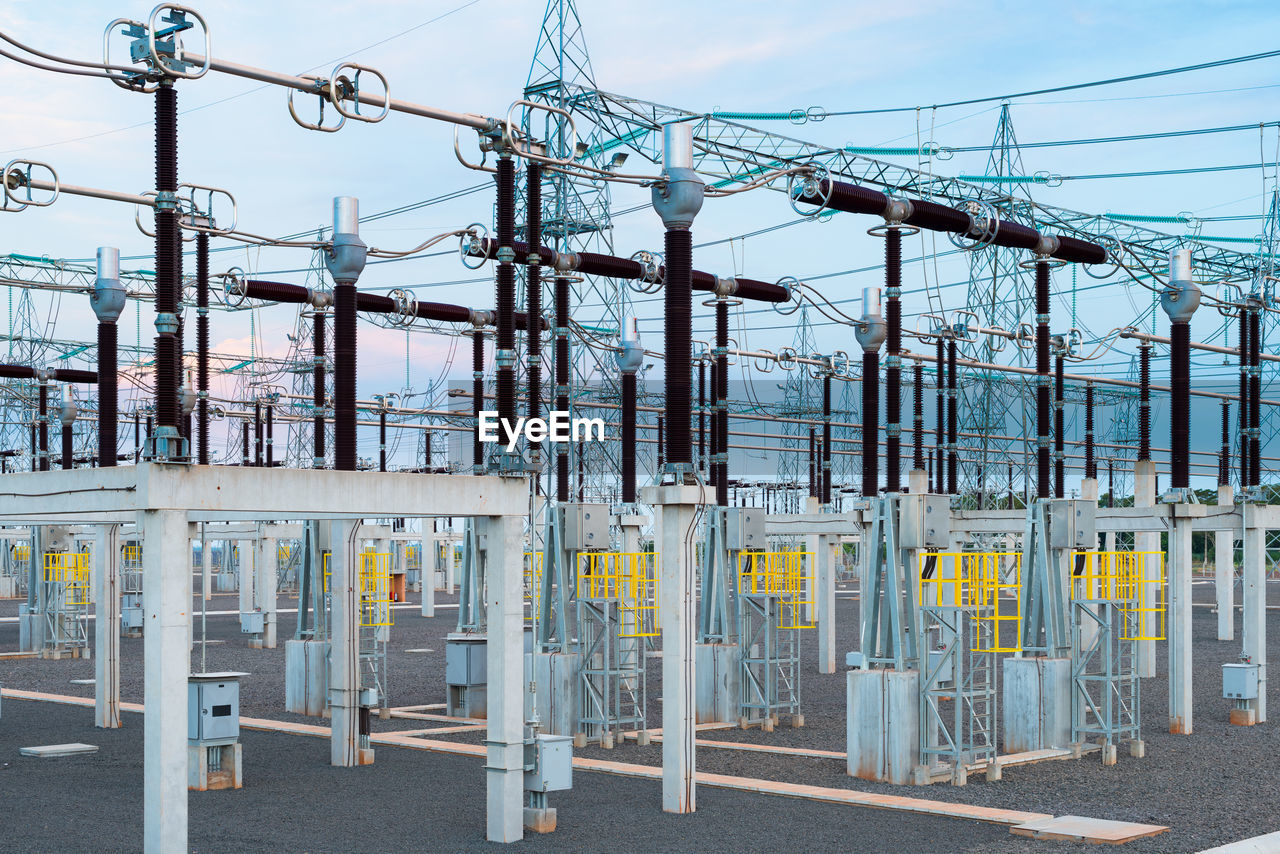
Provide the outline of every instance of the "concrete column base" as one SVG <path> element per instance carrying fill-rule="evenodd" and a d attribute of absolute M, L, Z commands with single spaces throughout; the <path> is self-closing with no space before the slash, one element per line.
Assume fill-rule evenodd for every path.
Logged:
<path fill-rule="evenodd" d="M 288 712 L 311 716 L 322 716 L 326 710 L 328 691 L 328 670 L 326 662 L 329 644 L 325 641 L 313 640 L 288 640 L 285 644 L 286 671 L 285 707 Z"/>
<path fill-rule="evenodd" d="M 1052 748 L 1066 748 L 1071 740 L 1071 659 L 1035 657 L 1031 658 L 1006 658 L 1003 662 L 1003 686 L 1001 707 L 1004 738 L 1004 753 L 1016 753 Z"/>
<path fill-rule="evenodd" d="M 847 774 L 864 779 L 901 784 L 911 783 L 919 757 L 919 680 L 919 671 L 867 670 L 850 670 L 847 674 Z"/>
<path fill-rule="evenodd" d="M 1257 722 L 1256 717 L 1256 713 L 1254 709 L 1244 709 L 1234 708 L 1229 711 L 1229 724 L 1239 726 L 1254 726 Z"/>
<path fill-rule="evenodd" d="M 43 645 L 43 624 L 38 614 L 28 611 L 28 606 L 24 604 L 20 606 L 19 623 L 19 652 L 35 652 Z"/>
<path fill-rule="evenodd" d="M 738 721 L 741 701 L 739 646 L 730 644 L 696 644 L 695 649 L 695 673 L 697 674 L 695 696 L 697 723 L 733 723 Z"/>
<path fill-rule="evenodd" d="M 211 745 L 188 744 L 188 790 L 201 791 L 242 788 L 242 750 L 241 744 Z M 219 753 L 220 770 L 209 771 L 210 756 Z"/>
<path fill-rule="evenodd" d="M 557 824 L 557 812 L 555 808 L 534 808 L 524 807 L 523 812 L 523 821 L 525 829 L 537 833 L 550 833 L 555 831 Z"/>

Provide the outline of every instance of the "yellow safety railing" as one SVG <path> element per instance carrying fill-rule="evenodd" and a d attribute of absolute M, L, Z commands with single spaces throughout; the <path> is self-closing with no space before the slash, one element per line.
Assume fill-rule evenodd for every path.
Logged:
<path fill-rule="evenodd" d="M 979 626 L 986 624 L 990 630 L 975 632 L 976 645 L 971 652 L 1013 653 L 1021 650 L 1021 552 L 930 552 L 920 554 L 917 591 L 917 600 L 922 607 L 937 606 L 973 609 Z"/>
<path fill-rule="evenodd" d="M 526 624 L 532 624 L 539 609 L 543 563 L 543 552 L 524 552 L 523 583 L 524 599 L 530 606 L 525 618 Z"/>
<path fill-rule="evenodd" d="M 775 552 L 753 551 L 740 552 L 738 569 L 739 591 L 743 594 L 766 594 L 779 596 L 780 604 L 778 629 L 812 629 L 815 625 L 806 616 L 814 607 L 814 576 L 812 570 L 813 553 L 793 550 Z"/>
<path fill-rule="evenodd" d="M 281 542 L 277 544 L 277 559 L 279 563 L 287 563 L 291 555 L 291 544 Z"/>
<path fill-rule="evenodd" d="M 359 554 L 358 559 L 361 599 L 361 627 L 393 626 L 391 579 L 391 554 L 366 551 Z"/>
<path fill-rule="evenodd" d="M 16 561 L 25 562 L 29 560 L 30 556 L 30 545 L 24 542 L 15 544 L 11 550 L 12 556 Z"/>
<path fill-rule="evenodd" d="M 1111 602 L 1117 604 L 1121 612 L 1135 618 L 1123 622 L 1121 638 L 1125 640 L 1164 640 L 1166 636 L 1166 585 L 1164 555 L 1162 551 L 1139 552 L 1123 551 L 1073 552 L 1071 594 L 1073 599 L 1091 602 Z"/>
<path fill-rule="evenodd" d="M 406 544 L 405 551 L 405 556 L 406 568 L 410 570 L 421 570 L 421 551 L 420 544 L 411 542 Z"/>
<path fill-rule="evenodd" d="M 121 547 L 121 556 L 122 568 L 127 569 L 141 569 L 141 546 L 136 544 L 126 544 Z"/>
<path fill-rule="evenodd" d="M 577 597 L 582 600 L 598 600 L 617 599 L 621 620 L 618 637 L 653 637 L 659 635 L 657 557 L 654 552 L 579 552 L 578 556 L 577 577 Z"/>
<path fill-rule="evenodd" d="M 63 601 L 68 605 L 90 605 L 90 572 L 89 555 L 85 553 L 46 553 L 44 557 L 44 581 L 61 585 L 63 592 Z"/>

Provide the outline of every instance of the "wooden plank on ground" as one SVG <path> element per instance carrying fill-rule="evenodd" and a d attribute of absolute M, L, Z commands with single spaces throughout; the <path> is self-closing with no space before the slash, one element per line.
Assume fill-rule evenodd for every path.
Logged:
<path fill-rule="evenodd" d="M 1095 843 L 1123 844 L 1127 842 L 1156 835 L 1168 831 L 1169 827 L 1163 826 L 1066 815 L 1021 824 L 1010 828 L 1012 834 L 1038 839 Z"/>
<path fill-rule="evenodd" d="M 1272 854 L 1280 849 L 1280 832 L 1276 832 L 1230 843 L 1210 849 L 1203 850 L 1198 854 Z"/>

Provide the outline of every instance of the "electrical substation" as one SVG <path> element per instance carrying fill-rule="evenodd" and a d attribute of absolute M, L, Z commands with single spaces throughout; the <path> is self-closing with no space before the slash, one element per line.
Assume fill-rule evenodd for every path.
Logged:
<path fill-rule="evenodd" d="M 298 11 L 165 3 L 148 10 L 79 3 L 66 15 L 1 4 L 0 280 L 8 302 L 0 381 L 0 851 L 473 851 L 1013 851 L 1280 852 L 1275 725 L 1267 720 L 1269 589 L 1280 583 L 1280 491 L 1275 473 L 1280 354 L 1267 352 L 1280 278 L 1280 127 L 1266 83 L 1280 51 L 1244 55 L 1240 43 L 1109 58 L 1107 68 L 1049 63 L 1091 25 L 1071 20 L 1039 69 L 909 77 L 911 22 L 866 24 L 895 45 L 909 108 L 874 86 L 849 85 L 839 107 L 799 107 L 747 74 L 696 92 L 735 109 L 642 101 L 680 97 L 684 42 L 630 41 L 618 24 L 646 11 L 564 0 L 498 9 L 479 1 L 399 12 L 391 35 L 346 25 L 332 9 L 321 42 L 288 44 Z M 818 34 L 776 59 L 828 74 L 833 43 Z M 519 42 L 535 50 L 523 84 L 481 50 L 491 26 L 496 54 Z M 1215 166 L 1232 139 L 1259 162 Z M 1043 136 L 1020 144 L 1013 124 L 1026 114 Z M 602 67 L 618 68 L 633 95 L 615 92 Z"/>

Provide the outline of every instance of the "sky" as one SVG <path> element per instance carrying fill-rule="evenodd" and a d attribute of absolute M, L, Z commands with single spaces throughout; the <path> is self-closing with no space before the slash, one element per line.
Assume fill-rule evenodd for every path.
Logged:
<path fill-rule="evenodd" d="M 972 3 L 810 2 L 789 5 L 653 0 L 646 2 L 580 2 L 579 11 L 598 88 L 696 111 L 854 110 L 921 106 L 908 112 L 763 124 L 769 130 L 828 146 L 989 146 L 1000 114 L 998 102 L 932 110 L 929 105 L 1127 75 L 1271 50 L 1280 7 L 1266 2 L 988 3 L 979 18 Z M 179 84 L 180 180 L 229 188 L 237 198 L 241 229 L 264 235 L 290 234 L 327 224 L 333 195 L 357 195 L 363 214 L 391 209 L 485 182 L 454 159 L 452 126 L 404 115 L 326 135 L 302 130 L 290 120 L 282 90 L 211 73 Z M 279 71 L 325 73 L 344 57 L 385 73 L 395 97 L 462 112 L 502 116 L 523 89 L 545 6 L 536 0 L 392 0 L 364 3 L 204 2 L 215 57 Z M 119 89 L 107 81 L 53 74 L 0 60 L 0 157 L 47 160 L 67 183 L 138 192 L 152 188 L 151 99 Z M 1169 77 L 1015 100 L 1010 113 L 1020 143 L 1275 122 L 1280 57 Z M 781 194 L 759 191 L 708 201 L 693 227 L 696 267 L 768 280 L 795 275 L 856 316 L 863 287 L 880 284 L 881 243 L 848 217 L 796 224 L 743 240 L 733 237 L 797 220 Z M 1066 181 L 1030 191 L 1037 201 L 1082 212 L 1246 218 L 1203 223 L 1202 234 L 1250 238 L 1259 232 L 1275 170 L 1249 169 L 1205 174 Z M 1280 142 L 1274 129 L 1097 145 L 1026 149 L 1022 155 L 1025 172 L 1070 176 L 1275 162 Z M 151 241 L 137 230 L 127 206 L 64 196 L 53 207 L 0 217 L 0 252 L 88 259 L 99 244 L 119 246 L 128 266 L 150 269 Z M 114 17 L 145 17 L 151 6 L 67 0 L 60 2 L 0 2 L 0 29 L 43 50 L 83 59 L 99 58 L 103 26 Z M 361 335 L 360 396 L 423 388 L 439 377 L 465 377 L 466 364 L 449 364 L 450 339 L 369 328 Z M 1070 271 L 1055 273 L 1055 331 L 1076 324 L 1090 342 L 1150 311 L 1150 292 L 1116 278 L 1104 286 L 1080 275 L 1073 313 Z M 361 288 L 413 286 L 420 298 L 485 307 L 493 302 L 485 271 L 471 272 L 448 255 L 369 267 Z M 493 215 L 489 190 L 366 225 L 361 234 L 369 244 L 395 250 Z M 297 314 L 282 306 L 215 318 L 214 348 L 284 356 Z M 967 265 L 952 254 L 908 265 L 904 280 L 907 326 L 927 307 L 923 287 L 938 284 L 947 312 L 965 308 Z M 302 283 L 312 259 L 306 249 L 232 249 L 214 254 L 215 272 L 235 264 L 261 276 Z M 739 314 L 733 322 L 738 345 L 775 350 L 794 344 L 796 319 L 766 311 Z M 618 255 L 662 248 L 661 222 L 647 208 L 617 217 L 612 237 Z M 57 314 L 56 337 L 89 339 L 94 321 L 87 306 L 64 301 Z M 920 165 L 942 174 L 983 174 L 987 154 L 975 151 Z M 848 329 L 812 315 L 818 350 L 856 350 Z M 644 343 L 661 347 L 660 297 L 634 302 Z M 1127 376 L 1131 343 L 1082 367 L 1099 375 Z M 1203 309 L 1193 321 L 1193 339 L 1223 343 L 1222 318 Z M 1196 381 L 1235 383 L 1220 357 L 1197 357 Z M 907 240 L 908 260 L 952 247 L 928 235 Z M 648 191 L 623 186 L 614 193 L 615 211 L 642 204 Z M 605 311 L 584 299 L 574 317 L 589 324 Z M 710 334 L 710 313 L 699 306 L 695 334 Z M 1216 445 L 1216 430 L 1197 431 L 1196 445 Z M 914 166 L 919 157 L 884 158 Z"/>

